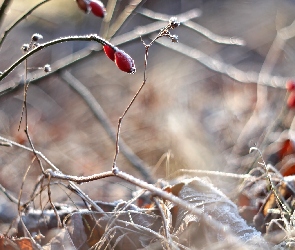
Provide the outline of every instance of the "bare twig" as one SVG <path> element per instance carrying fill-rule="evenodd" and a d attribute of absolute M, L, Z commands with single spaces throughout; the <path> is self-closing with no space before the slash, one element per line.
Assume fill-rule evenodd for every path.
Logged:
<path fill-rule="evenodd" d="M 5 30 L 1 37 L 0 42 L 0 50 L 1 48 L 3 43 L 6 37 L 13 28 L 23 20 L 27 18 L 33 11 L 45 3 L 51 0 L 45 0 L 41 2 L 32 8 L 27 12 L 15 21 L 9 28 L 5 29 Z"/>
<path fill-rule="evenodd" d="M 95 34 L 91 34 L 89 35 L 77 36 L 73 36 L 61 37 L 57 39 L 41 44 L 39 44 L 19 59 L 14 63 L 0 75 L 0 81 L 2 81 L 8 75 L 20 64 L 28 58 L 37 52 L 43 49 L 60 43 L 72 41 L 95 41 L 103 45 L 107 45 L 114 49 L 114 45 L 103 39 L 97 35 Z"/>
<path fill-rule="evenodd" d="M 70 181 L 70 184 L 68 188 L 73 191 L 74 190 L 76 194 L 78 194 L 92 206 L 95 210 L 100 212 L 103 211 L 97 204 L 93 201 L 76 185 Z M 28 151 L 33 152 L 33 149 L 20 144 L 8 139 L 1 136 L 0 135 L 0 139 L 13 145 L 24 149 Z M 39 156 L 52 168 L 56 171 L 60 172 L 59 168 L 54 165 L 51 161 L 40 152 L 39 151 L 35 151 L 35 153 Z"/>
<path fill-rule="evenodd" d="M 111 139 L 115 142 L 116 140 L 116 132 L 112 125 L 107 116 L 98 102 L 87 88 L 77 79 L 67 71 L 60 74 L 62 79 L 80 95 L 93 113 L 96 118 L 100 123 L 103 127 Z M 130 147 L 128 147 L 122 139 L 120 143 L 121 150 L 123 154 L 132 164 L 142 175 L 147 182 L 152 183 L 154 182 L 153 178 L 149 171 L 146 163 L 145 163 L 136 155 L 134 153 Z"/>
<path fill-rule="evenodd" d="M 46 172 L 51 175 L 51 178 L 56 178 L 64 180 L 72 181 L 77 183 L 81 183 L 88 182 L 114 176 L 118 177 L 139 187 L 143 189 L 149 190 L 153 195 L 161 197 L 163 199 L 168 200 L 174 204 L 179 206 L 202 219 L 207 225 L 215 230 L 217 230 L 226 237 L 230 241 L 234 244 L 240 244 L 239 240 L 231 233 L 229 229 L 225 227 L 211 217 L 204 216 L 202 209 L 196 207 L 190 203 L 177 197 L 170 193 L 166 192 L 159 188 L 153 185 L 136 178 L 126 173 L 119 170 L 115 171 L 109 171 L 85 177 L 81 176 L 77 176 L 65 175 L 60 172 L 49 170 Z"/>
<path fill-rule="evenodd" d="M 138 90 L 133 97 L 127 107 L 124 111 L 121 117 L 119 118 L 118 123 L 116 142 L 116 147 L 114 159 L 112 168 L 115 173 L 118 169 L 116 165 L 117 161 L 117 158 L 119 154 L 120 148 L 119 142 L 120 138 L 120 131 L 123 119 L 129 110 L 141 91 L 146 83 L 146 74 L 148 58 L 148 53 L 150 48 L 156 40 L 160 38 L 165 36 L 170 38 L 172 42 L 178 42 L 178 38 L 176 35 L 172 35 L 169 30 L 172 30 L 180 25 L 180 24 L 175 17 L 169 20 L 169 24 L 162 28 L 158 34 L 148 45 L 143 42 L 143 43 L 145 47 L 144 70 L 143 77 L 143 81 L 141 85 Z"/>
<path fill-rule="evenodd" d="M 24 233 L 24 234 L 28 236 L 36 246 L 40 249 L 40 246 L 38 245 L 33 237 L 27 228 L 24 222 L 23 223 L 22 214 L 21 198 L 22 196 L 23 188 L 25 181 L 25 180 L 30 169 L 36 157 L 34 157 L 31 162 L 31 163 L 28 167 L 23 177 L 19 194 L 18 201 L 18 209 L 19 217 L 23 227 Z"/>
<path fill-rule="evenodd" d="M 52 75 L 77 63 L 94 55 L 102 49 L 94 50 L 89 48 L 91 47 L 87 47 L 62 59 L 52 64 L 51 63 L 52 71 L 45 74 L 39 70 L 31 73 L 30 83 L 36 82 Z M 129 42 L 133 40 L 138 39 L 139 35 L 144 36 L 156 31 L 160 30 L 166 23 L 162 21 L 158 21 L 147 25 L 142 27 L 139 27 L 133 30 L 122 35 L 116 37 L 112 40 L 112 44 L 116 45 L 120 45 Z M 0 95 L 7 93 L 15 89 L 20 85 L 24 83 L 17 78 L 16 79 L 0 85 Z M 188 18 L 184 20 L 188 20 L 197 16 L 197 13 L 188 15 L 187 13 L 191 13 L 193 11 L 188 11 L 175 17 L 185 18 L 184 17 Z"/>
<path fill-rule="evenodd" d="M 287 40 L 295 36 L 295 20 L 291 25 L 290 25 L 278 30 L 275 38 L 268 52 L 264 61 L 260 72 L 257 79 L 257 99 L 255 107 L 253 112 L 251 116 L 248 120 L 241 132 L 237 140 L 237 142 L 233 149 L 233 151 L 240 146 L 240 142 L 244 142 L 244 137 L 247 135 L 248 131 L 252 129 L 253 125 L 253 120 L 255 121 L 258 116 L 267 105 L 268 89 L 263 84 L 264 79 L 263 79 L 265 75 L 270 75 L 284 47 Z M 273 131 L 271 129 L 275 129 L 275 122 L 272 128 L 272 125 L 264 137 L 265 141 L 269 133 Z M 280 118 L 280 115 L 285 114 L 280 111 L 280 113 L 276 115 L 276 120 Z M 286 83 L 287 79 L 281 84 L 281 88 L 285 88 Z M 285 98 L 283 105 L 284 105 L 286 100 Z"/>
<path fill-rule="evenodd" d="M 12 144 L 7 142 L 0 142 L 0 146 L 11 147 L 12 147 Z"/>
<path fill-rule="evenodd" d="M 272 180 L 271 176 L 269 172 L 269 168 L 266 164 L 264 160 L 261 152 L 258 148 L 254 147 L 250 148 L 250 152 L 252 152 L 254 150 L 258 151 L 259 154 L 262 161 L 262 164 L 260 164 L 264 167 L 266 174 L 267 179 L 273 193 L 276 199 L 277 204 L 279 209 L 281 210 L 281 214 L 283 214 L 282 209 L 290 216 L 291 216 L 291 209 L 288 205 L 283 203 L 280 198 L 276 189 L 272 181 Z"/>
<path fill-rule="evenodd" d="M 260 76 L 257 72 L 251 71 L 242 71 L 231 65 L 229 65 L 219 60 L 217 60 L 196 49 L 180 43 L 176 44 L 172 44 L 167 41 L 163 40 L 158 40 L 157 43 L 162 45 L 189 57 L 196 60 L 206 67 L 211 70 L 225 75 L 231 78 L 236 81 L 244 83 L 257 83 L 263 85 L 279 88 L 285 89 L 285 83 L 291 77 L 286 77 L 276 76 L 265 74 L 260 74 Z M 261 80 L 258 83 L 258 78 Z"/>
<path fill-rule="evenodd" d="M 172 240 L 170 232 L 169 232 L 171 225 L 168 224 L 170 223 L 167 219 L 165 213 L 170 213 L 169 209 L 166 207 L 162 200 L 157 197 L 154 197 L 153 199 L 160 212 L 162 218 L 163 224 L 163 228 L 164 234 L 166 238 L 167 241 L 166 246 L 168 250 L 171 249 L 177 249 L 177 247 L 173 244 L 173 240 Z M 164 209 L 162 208 L 163 206 L 164 208 Z M 165 209 L 166 211 L 163 210 Z"/>
<path fill-rule="evenodd" d="M 0 8 L 0 26 L 1 28 L 2 24 L 5 14 L 5 11 L 8 7 L 12 1 L 13 0 L 4 0 Z"/>
<path fill-rule="evenodd" d="M 228 178 L 239 179 L 243 180 L 246 179 L 251 181 L 253 180 L 254 182 L 258 178 L 249 174 L 239 174 L 222 172 L 218 171 L 200 170 L 181 169 L 180 169 L 168 176 L 169 179 L 172 179 L 181 174 L 193 174 L 197 176 L 218 176 Z"/>
<path fill-rule="evenodd" d="M 107 14 L 103 19 L 102 25 L 100 29 L 99 35 L 103 37 L 103 38 L 107 38 L 107 34 L 109 29 L 110 23 L 112 21 L 116 6 L 118 1 L 116 0 L 111 0 L 107 2 L 106 9 Z"/>
<path fill-rule="evenodd" d="M 0 191 L 5 194 L 6 197 L 12 202 L 18 204 L 19 200 L 12 195 L 0 184 Z"/>
<path fill-rule="evenodd" d="M 104 33 L 105 37 L 108 39 L 112 38 L 122 26 L 127 19 L 134 11 L 140 5 L 147 0 L 132 0 L 125 8 L 120 14 L 115 21 L 108 30 L 107 28 L 107 33 Z"/>
<path fill-rule="evenodd" d="M 243 46 L 245 45 L 245 41 L 243 39 L 235 37 L 227 37 L 218 35 L 214 33 L 208 29 L 192 21 L 188 20 L 184 21 L 179 17 L 178 19 L 182 24 L 182 25 L 192 29 L 210 40 L 216 43 L 234 45 L 238 45 Z M 160 13 L 155 12 L 145 8 L 141 8 L 138 12 L 143 15 L 153 19 L 165 21 L 169 21 L 170 17 L 171 16 Z M 201 11 L 197 10 L 191 10 L 194 11 L 198 11 L 199 15 L 201 15 Z"/>
<path fill-rule="evenodd" d="M 59 215 L 58 214 L 57 210 L 51 199 L 51 191 L 50 184 L 51 178 L 49 174 L 48 179 L 48 186 L 47 184 L 48 196 L 49 202 L 52 208 L 53 209 L 57 219 L 58 225 L 57 224 L 58 228 L 62 228 L 62 223 Z M 41 198 L 41 195 L 40 196 Z"/>

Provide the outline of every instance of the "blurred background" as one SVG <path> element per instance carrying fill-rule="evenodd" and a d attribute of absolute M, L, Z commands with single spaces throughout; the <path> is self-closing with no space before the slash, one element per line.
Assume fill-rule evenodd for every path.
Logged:
<path fill-rule="evenodd" d="M 154 179 L 163 178 L 180 169 L 207 170 L 246 173 L 256 158 L 248 154 L 250 147 L 255 145 L 285 105 L 285 80 L 293 77 L 295 66 L 293 28 L 288 29 L 289 38 L 274 44 L 278 31 L 292 24 L 295 18 L 295 2 L 290 0 L 223 0 L 198 0 L 118 1 L 111 16 L 106 15 L 105 22 L 92 14 L 87 15 L 81 11 L 74 0 L 51 0 L 38 8 L 9 33 L 0 51 L 0 70 L 3 71 L 23 55 L 22 44 L 29 43 L 33 33 L 40 33 L 43 37 L 41 43 L 63 36 L 97 33 L 105 36 L 115 22 L 126 7 L 139 5 L 131 14 L 110 40 L 121 44 L 116 45 L 133 57 L 138 71 L 133 75 L 120 71 L 95 42 L 69 42 L 44 49 L 28 59 L 28 65 L 31 69 L 29 78 L 34 79 L 46 73 L 35 69 L 49 63 L 53 67 L 74 56 L 95 50 L 91 55 L 60 71 L 31 83 L 28 90 L 28 118 L 29 132 L 36 149 L 40 151 L 66 174 L 85 176 L 111 170 L 115 149 L 115 145 L 101 124 L 95 117 L 85 102 L 61 76 L 67 72 L 88 89 L 102 108 L 115 130 L 119 119 L 143 81 L 145 48 L 139 36 L 148 44 L 157 32 L 145 34 L 148 28 L 160 21 L 142 14 L 146 10 L 171 16 L 187 13 L 183 18 L 195 15 L 190 21 L 207 29 L 217 35 L 228 38 L 229 44 L 216 43 L 185 24 L 170 32 L 179 36 L 179 44 L 173 44 L 166 36 L 150 47 L 147 69 L 147 83 L 122 122 L 121 138 L 147 166 Z M 0 101 L 0 135 L 29 147 L 23 123 L 18 133 L 18 128 L 23 102 L 23 84 L 10 91 L 1 92 Z M 17 197 L 25 174 L 34 156 L 26 150 L 14 146 L 0 148 L 0 184 Z M 115 178 L 109 178 L 81 185 L 82 189 L 94 200 L 111 201 L 130 198 L 136 187 Z M 40 2 L 35 0 L 13 0 L 1 28 L 1 34 L 21 15 Z M 41 173 L 38 164 L 34 161 L 24 181 L 22 200 L 28 199 Z M 17 212 L 16 205 L 9 203 L 4 195 L 0 194 L 0 205 L 1 220 L 8 223 Z M 0 83 L 0 87 L 17 83 L 24 78 L 25 67 L 23 63 Z M 63 202 L 79 198 L 57 185 L 52 191 L 53 201 Z M 144 178 L 121 152 L 117 164 L 120 169 L 137 177 Z M 289 110 L 284 121 L 285 128 L 290 127 L 294 113 Z M 275 140 L 284 128 L 282 127 L 270 135 L 269 140 Z M 103 0 L 108 11 L 115 2 Z M 232 44 L 238 39 L 245 42 L 243 46 Z M 258 77 L 261 70 L 270 77 Z M 257 95 L 260 102 L 256 107 Z M 233 188 L 228 182 L 225 187 Z M 218 178 L 215 183 L 224 181 Z M 163 28 L 168 22 L 162 22 Z"/>

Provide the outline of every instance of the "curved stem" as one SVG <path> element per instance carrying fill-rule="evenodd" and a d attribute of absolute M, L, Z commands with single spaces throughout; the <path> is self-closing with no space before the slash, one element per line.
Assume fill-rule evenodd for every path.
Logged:
<path fill-rule="evenodd" d="M 4 0 L 0 8 L 0 26 L 1 26 L 5 15 L 5 11 L 12 1 L 13 0 Z"/>
<path fill-rule="evenodd" d="M 0 49 L 6 37 L 11 30 L 19 23 L 26 18 L 36 9 L 45 3 L 51 0 L 45 0 L 41 2 L 28 11 L 14 22 L 10 27 L 5 30 L 1 37 L 0 44 Z"/>
<path fill-rule="evenodd" d="M 114 45 L 113 45 L 102 38 L 95 34 L 89 34 L 91 35 L 77 36 L 73 36 L 63 37 L 50 41 L 46 43 L 40 44 L 36 47 L 23 56 L 18 60 L 14 63 L 0 75 L 0 81 L 1 81 L 6 77 L 19 65 L 28 58 L 37 52 L 43 49 L 51 46 L 57 44 L 70 41 L 95 41 L 102 44 L 103 45 L 107 45 L 114 49 Z"/>

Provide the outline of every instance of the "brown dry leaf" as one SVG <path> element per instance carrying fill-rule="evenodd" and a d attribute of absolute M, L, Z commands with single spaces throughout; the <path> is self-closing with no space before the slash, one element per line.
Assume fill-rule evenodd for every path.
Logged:
<path fill-rule="evenodd" d="M 295 153 L 294 141 L 293 140 L 290 136 L 288 132 L 289 131 L 283 131 L 279 139 L 271 144 L 266 148 L 264 153 L 265 157 L 267 163 L 270 163 L 275 166 L 276 165 L 282 161 L 285 157 Z M 276 169 L 280 170 L 280 166 Z"/>
<path fill-rule="evenodd" d="M 89 247 L 87 243 L 87 236 L 85 232 L 84 226 L 82 218 L 82 215 L 78 213 L 72 215 L 69 222 L 67 226 L 67 228 L 69 235 L 73 242 L 73 243 L 77 249 L 81 250 L 86 249 L 86 250 L 90 248 Z"/>
<path fill-rule="evenodd" d="M 81 211 L 71 215 L 68 224 L 67 222 L 67 226 L 65 229 L 61 229 L 59 233 L 54 237 L 50 240 L 50 242 L 46 245 L 44 249 L 46 250 L 65 249 L 65 250 L 70 249 L 74 249 L 85 250 L 89 249 L 89 247 L 87 243 L 87 235 L 86 235 L 83 221 L 83 217 L 81 214 L 85 213 L 83 212 L 88 212 L 88 210 L 81 210 Z"/>
<path fill-rule="evenodd" d="M 112 213 L 107 215 L 95 214 L 96 213 L 83 215 L 86 232 L 88 239 L 88 245 L 91 247 L 95 245 L 106 235 L 105 240 L 101 247 L 105 247 L 108 244 L 119 249 L 135 249 L 147 246 L 152 240 L 156 238 L 154 234 L 150 233 L 150 230 L 159 231 L 161 225 L 161 221 L 160 217 L 153 213 L 142 210 L 134 205 L 129 205 L 125 208 L 126 202 L 121 202 Z M 141 227 L 148 228 L 145 230 Z"/>
<path fill-rule="evenodd" d="M 276 198 L 274 194 L 275 193 L 271 193 L 268 197 L 264 205 L 262 210 L 264 216 L 267 216 L 269 209 L 271 209 L 277 207 Z M 287 183 L 286 182 L 282 182 L 278 188 L 277 186 L 277 193 L 281 199 L 287 200 L 292 194 L 291 190 L 288 187 Z"/>
<path fill-rule="evenodd" d="M 50 209 L 42 210 L 31 209 L 22 215 L 22 220 L 31 234 L 39 234 L 40 231 L 44 236 L 51 229 L 57 228 L 57 218 L 55 213 L 54 210 Z M 61 221 L 69 214 L 76 209 L 67 205 L 57 205 L 56 207 L 58 215 L 60 216 L 61 220 Z M 18 227 L 18 235 L 17 235 L 19 238 L 24 236 L 22 228 L 23 228 L 23 224 L 19 220 Z"/>
<path fill-rule="evenodd" d="M 231 201 L 219 190 L 207 182 L 199 178 L 194 178 L 183 182 L 185 183 L 179 192 L 178 197 L 189 202 L 203 210 L 204 216 L 210 216 L 213 220 L 231 228 L 232 233 L 238 237 L 243 242 L 247 242 L 248 245 L 253 243 L 253 246 L 263 249 L 268 248 L 265 242 L 258 232 L 253 228 L 247 225 L 245 221 L 240 216 L 236 205 Z M 179 238 L 182 244 L 186 246 L 202 248 L 226 240 L 221 232 L 215 231 L 199 218 L 197 216 L 189 214 L 186 210 L 178 207 L 177 218 L 174 218 L 175 223 L 174 232 L 173 234 Z"/>
<path fill-rule="evenodd" d="M 21 250 L 34 250 L 38 249 L 35 245 L 31 240 L 32 239 L 26 238 L 18 238 L 20 239 L 16 239 L 15 241 L 17 245 L 18 245 Z"/>
<path fill-rule="evenodd" d="M 19 250 L 19 248 L 17 244 L 13 241 L 14 240 L 3 235 L 0 235 L 0 250 L 6 250 L 4 249 L 11 250 Z"/>
<path fill-rule="evenodd" d="M 75 250 L 77 249 L 74 244 L 69 235 L 69 234 L 66 229 L 61 229 L 60 233 L 53 238 L 52 238 L 50 242 L 44 246 L 43 247 L 44 250 Z"/>
<path fill-rule="evenodd" d="M 24 238 L 9 238 L 3 235 L 1 235 L 0 238 L 0 250 L 37 250 L 38 248 L 31 240 L 31 239 L 23 237 Z"/>

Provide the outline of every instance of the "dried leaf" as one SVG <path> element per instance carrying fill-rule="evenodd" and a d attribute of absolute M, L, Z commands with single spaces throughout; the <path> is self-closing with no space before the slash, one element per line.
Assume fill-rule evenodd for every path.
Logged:
<path fill-rule="evenodd" d="M 231 230 L 241 241 L 249 243 L 255 240 L 255 246 L 261 249 L 266 246 L 266 244 L 257 231 L 253 228 L 247 225 L 245 221 L 240 217 L 236 205 L 225 196 L 221 191 L 199 178 L 194 178 L 185 182 L 186 183 L 179 192 L 179 197 L 202 209 L 205 216 L 209 216 L 214 220 L 232 229 Z M 196 247 L 201 248 L 210 246 L 213 242 L 217 243 L 225 240 L 221 233 L 213 230 L 197 216 L 189 214 L 185 209 L 179 207 L 174 230 L 174 235 L 179 237 L 179 238 L 184 245 L 191 247 Z M 260 243 L 256 246 L 256 239 L 260 238 Z"/>

